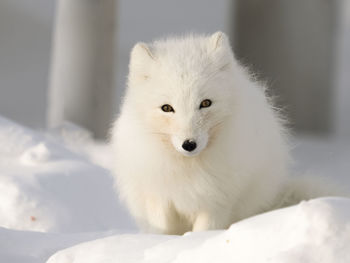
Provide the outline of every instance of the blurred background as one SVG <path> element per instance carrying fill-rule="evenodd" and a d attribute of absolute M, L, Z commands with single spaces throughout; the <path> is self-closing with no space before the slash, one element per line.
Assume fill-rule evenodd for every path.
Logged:
<path fill-rule="evenodd" d="M 274 0 L 251 0 L 221 1 L 199 0 L 185 1 L 155 0 L 141 1 L 119 0 L 0 0 L 0 114 L 30 127 L 42 129 L 58 125 L 67 119 L 93 131 L 96 137 L 103 138 L 113 117 L 117 113 L 125 85 L 130 48 L 138 41 L 148 42 L 157 37 L 190 32 L 211 33 L 220 30 L 228 34 L 237 57 L 271 87 L 271 93 L 277 96 L 277 103 L 284 108 L 289 117 L 291 125 L 297 134 L 319 135 L 328 138 L 350 138 L 350 0 L 296 0 L 292 1 Z"/>

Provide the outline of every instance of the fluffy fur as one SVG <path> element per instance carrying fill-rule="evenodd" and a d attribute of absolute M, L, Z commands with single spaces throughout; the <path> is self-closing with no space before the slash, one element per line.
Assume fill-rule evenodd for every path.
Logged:
<path fill-rule="evenodd" d="M 236 221 L 277 207 L 289 205 L 309 196 L 291 189 L 297 184 L 288 184 L 287 169 L 289 157 L 284 127 L 281 120 L 267 98 L 264 87 L 250 76 L 245 68 L 240 65 L 234 57 L 227 38 L 224 33 L 218 32 L 210 36 L 196 36 L 192 35 L 181 38 L 170 38 L 154 42 L 148 45 L 143 43 L 136 44 L 131 53 L 127 92 L 118 118 L 112 131 L 112 142 L 115 152 L 115 173 L 120 194 L 141 227 L 146 231 L 158 233 L 179 234 L 192 230 L 196 231 L 226 228 Z M 196 140 L 197 148 L 192 152 L 187 152 L 181 147 L 185 139 Z M 203 99 L 211 99 L 212 105 L 207 108 L 198 108 Z M 160 107 L 165 104 L 173 106 L 174 112 L 163 112 Z M 281 196 L 285 191 L 289 194 Z"/>

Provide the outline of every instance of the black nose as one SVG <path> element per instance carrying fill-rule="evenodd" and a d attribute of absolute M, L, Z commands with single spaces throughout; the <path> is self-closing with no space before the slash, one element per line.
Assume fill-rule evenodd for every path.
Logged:
<path fill-rule="evenodd" d="M 195 141 L 189 140 L 185 140 L 182 146 L 184 150 L 189 151 L 189 152 L 193 151 L 196 147 L 197 146 Z"/>

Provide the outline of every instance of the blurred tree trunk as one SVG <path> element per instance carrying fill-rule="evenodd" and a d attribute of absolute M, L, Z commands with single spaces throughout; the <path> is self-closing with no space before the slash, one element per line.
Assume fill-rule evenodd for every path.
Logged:
<path fill-rule="evenodd" d="M 261 79 L 267 81 L 277 99 L 278 104 L 285 107 L 292 125 L 299 131 L 328 132 L 332 129 L 332 98 L 335 89 L 332 90 L 334 54 L 334 35 L 336 27 L 336 1 L 320 0 L 295 0 L 291 1 L 271 0 L 267 1 L 255 0 L 237 0 L 234 9 L 235 13 L 233 17 L 234 33 L 234 48 L 238 58 L 260 75 Z"/>
<path fill-rule="evenodd" d="M 336 95 L 334 101 L 335 106 L 336 110 L 335 118 L 336 126 L 336 132 L 338 136 L 345 137 L 349 137 L 350 133 L 350 63 L 350 0 L 340 0 L 336 2 L 339 15 L 337 16 L 338 22 L 338 28 L 337 32 L 338 34 L 337 38 L 338 42 L 336 55 L 337 58 L 335 66 L 336 70 L 335 83 L 336 88 L 337 86 Z"/>
<path fill-rule="evenodd" d="M 114 79 L 113 74 L 114 41 L 115 25 L 115 0 L 58 0 L 56 22 L 54 33 L 50 85 L 48 95 L 48 115 L 47 119 L 49 127 L 56 127 L 67 121 L 75 123 L 90 130 L 97 138 L 105 138 L 112 118 L 112 104 Z"/>

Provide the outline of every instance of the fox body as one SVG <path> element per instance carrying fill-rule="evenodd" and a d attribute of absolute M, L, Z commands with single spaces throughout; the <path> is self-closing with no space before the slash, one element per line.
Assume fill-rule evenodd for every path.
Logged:
<path fill-rule="evenodd" d="M 288 179 L 287 170 L 289 156 L 284 127 L 280 118 L 266 96 L 264 86 L 254 80 L 245 68 L 235 59 L 225 33 L 218 32 L 210 36 L 191 35 L 179 38 L 172 38 L 156 41 L 150 44 L 140 43 L 136 44 L 131 53 L 127 91 L 121 108 L 121 112 L 112 129 L 112 143 L 114 150 L 116 182 L 121 197 L 126 203 L 130 211 L 143 230 L 156 233 L 181 234 L 187 231 L 197 231 L 226 228 L 236 221 L 282 205 L 281 195 Z M 293 197 L 293 203 L 300 197 Z"/>

